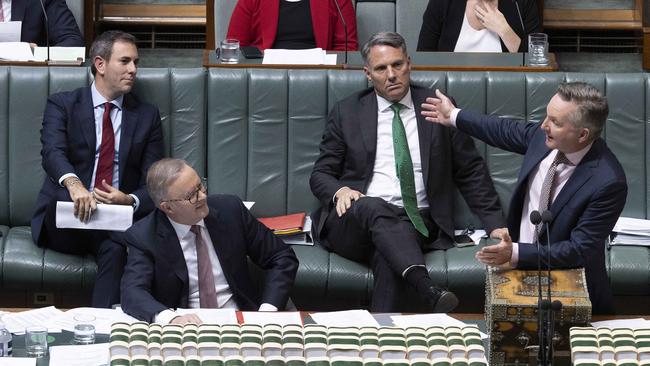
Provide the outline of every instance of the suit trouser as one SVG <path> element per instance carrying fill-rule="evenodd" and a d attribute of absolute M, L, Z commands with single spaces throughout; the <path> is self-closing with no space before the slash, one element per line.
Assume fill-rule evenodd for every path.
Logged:
<path fill-rule="evenodd" d="M 396 310 L 406 284 L 402 274 L 409 267 L 415 265 L 424 265 L 423 248 L 428 246 L 430 240 L 417 232 L 403 208 L 392 205 L 380 198 L 372 197 L 363 197 L 352 203 L 350 208 L 342 217 L 338 217 L 335 209 L 331 210 L 324 225 L 326 242 L 322 243 L 336 253 L 346 258 L 361 262 L 370 262 L 373 271 L 374 281 L 371 310 L 377 312 L 387 312 Z M 438 228 L 426 214 L 423 218 L 432 238 L 437 237 Z"/>
<path fill-rule="evenodd" d="M 62 253 L 78 255 L 90 254 L 94 256 L 97 264 L 97 272 L 92 299 L 92 307 L 108 308 L 120 302 L 120 284 L 127 256 L 126 248 L 121 243 L 122 232 L 113 232 L 101 230 L 56 229 L 56 201 L 72 201 L 66 188 L 57 189 L 57 195 L 48 205 L 45 215 L 41 237 L 41 244 L 48 248 Z"/>

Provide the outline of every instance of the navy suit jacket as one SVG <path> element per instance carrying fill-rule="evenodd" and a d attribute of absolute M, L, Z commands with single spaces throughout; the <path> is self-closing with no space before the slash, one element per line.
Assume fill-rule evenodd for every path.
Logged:
<path fill-rule="evenodd" d="M 281 310 L 285 308 L 298 266 L 298 261 L 293 250 L 250 214 L 239 198 L 229 195 L 212 195 L 207 198 L 210 213 L 204 220 L 226 279 L 239 310 L 256 311 L 262 303 L 269 303 Z M 125 312 L 141 320 L 153 322 L 156 314 L 168 308 L 188 308 L 189 284 L 187 267 L 177 235 L 167 216 L 161 210 L 157 209 L 135 224 L 124 235 L 129 252 L 128 259 L 121 285 L 121 305 Z M 248 258 L 265 270 L 266 284 L 260 294 L 254 279 L 249 275 Z"/>
<path fill-rule="evenodd" d="M 90 187 L 95 161 L 96 140 L 94 112 L 90 86 L 71 91 L 53 94 L 48 99 L 44 113 L 41 135 L 42 151 L 42 164 L 46 177 L 36 202 L 34 214 L 31 221 L 32 233 L 35 242 L 40 245 L 44 244 L 40 237 L 46 210 L 51 201 L 67 194 L 67 189 L 59 185 L 58 181 L 65 173 L 75 173 L 86 187 Z M 140 205 L 135 214 L 136 218 L 143 216 L 154 208 L 145 186 L 146 174 L 149 166 L 164 156 L 164 147 L 161 123 L 158 109 L 153 105 L 139 102 L 135 96 L 129 93 L 124 96 L 119 154 L 119 189 L 124 193 L 133 194 L 139 198 Z"/>
<path fill-rule="evenodd" d="M 585 268 L 588 289 L 594 313 L 613 313 L 613 300 L 605 265 L 605 246 L 607 237 L 611 232 L 624 207 L 627 195 L 627 186 L 625 174 L 619 162 L 602 139 L 597 138 L 591 148 L 579 164 L 550 207 L 554 220 L 550 223 L 551 263 L 553 268 Z M 457 118 L 457 128 L 498 148 L 525 155 L 519 174 L 518 181 L 511 200 L 508 218 L 508 227 L 513 241 L 518 241 L 520 223 L 528 180 L 533 171 L 550 151 L 545 142 L 546 134 L 540 127 L 540 123 L 527 124 L 512 120 L 480 115 L 462 109 Z M 537 251 L 535 245 L 519 245 L 518 269 L 537 269 Z M 546 231 L 542 229 L 539 238 L 541 244 L 547 243 Z M 540 253 L 546 264 L 547 248 L 545 245 Z"/>
<path fill-rule="evenodd" d="M 49 46 L 84 47 L 84 42 L 74 17 L 64 0 L 43 0 L 48 19 L 49 41 Z M 11 21 L 22 21 L 21 41 L 26 42 L 34 43 L 42 47 L 47 45 L 46 38 L 46 24 L 41 5 L 39 0 L 13 0 L 11 7 Z"/>
<path fill-rule="evenodd" d="M 455 189 L 460 190 L 467 204 L 481 220 L 488 232 L 505 225 L 502 209 L 485 163 L 476 150 L 472 139 L 460 131 L 427 122 L 421 115 L 421 105 L 427 97 L 434 95 L 432 90 L 411 84 L 411 94 L 416 115 L 423 177 L 432 219 L 445 234 L 442 239 L 433 243 L 433 249 L 446 249 L 453 246 Z M 376 92 L 371 88 L 355 94 L 335 104 L 330 114 L 320 148 L 320 155 L 315 163 L 310 180 L 311 190 L 323 205 L 319 216 L 313 215 L 318 237 L 329 212 L 333 207 L 332 198 L 341 187 L 346 186 L 365 194 L 372 177 L 377 147 L 378 110 Z"/>

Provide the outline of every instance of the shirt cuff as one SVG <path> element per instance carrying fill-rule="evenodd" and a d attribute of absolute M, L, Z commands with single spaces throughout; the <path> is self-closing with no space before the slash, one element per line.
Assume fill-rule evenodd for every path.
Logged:
<path fill-rule="evenodd" d="M 271 304 L 267 303 L 262 303 L 258 311 L 263 312 L 273 312 L 278 311 L 277 307 Z"/>
<path fill-rule="evenodd" d="M 518 248 L 519 244 L 515 242 L 513 242 L 512 245 L 512 253 L 510 261 L 510 266 L 511 264 L 512 268 L 516 268 L 518 263 Z"/>
<path fill-rule="evenodd" d="M 78 179 L 79 179 L 77 175 L 73 173 L 67 173 L 65 174 L 59 178 L 58 182 L 61 187 L 64 187 L 63 183 L 65 179 L 69 178 L 70 177 L 75 177 Z"/>
<path fill-rule="evenodd" d="M 158 313 L 154 318 L 154 322 L 163 325 L 169 324 L 174 318 L 178 316 L 174 311 L 170 309 L 166 309 Z"/>
<path fill-rule="evenodd" d="M 461 110 L 460 108 L 454 108 L 451 113 L 450 118 L 452 124 L 456 129 L 456 120 L 458 115 Z"/>
<path fill-rule="evenodd" d="M 136 212 L 138 208 L 140 203 L 139 199 L 136 195 L 132 194 L 128 194 L 134 199 L 133 208 L 134 212 Z"/>
<path fill-rule="evenodd" d="M 342 191 L 342 189 L 347 187 L 342 187 L 336 191 L 332 198 L 332 201 L 335 205 L 336 203 L 336 196 L 341 189 Z"/>

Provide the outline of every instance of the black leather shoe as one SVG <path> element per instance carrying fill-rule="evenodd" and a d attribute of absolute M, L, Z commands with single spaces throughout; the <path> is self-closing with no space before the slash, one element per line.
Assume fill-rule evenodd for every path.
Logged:
<path fill-rule="evenodd" d="M 433 302 L 433 313 L 448 313 L 454 310 L 458 305 L 459 301 L 455 294 L 449 291 L 445 290 L 440 290 L 442 291 L 436 289 L 439 294 L 436 301 Z"/>

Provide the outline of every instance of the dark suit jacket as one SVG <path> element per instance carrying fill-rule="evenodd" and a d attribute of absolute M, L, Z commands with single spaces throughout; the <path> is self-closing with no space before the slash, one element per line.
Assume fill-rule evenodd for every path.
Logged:
<path fill-rule="evenodd" d="M 229 25 L 227 37 L 238 39 L 242 46 L 255 46 L 261 49 L 271 48 L 275 41 L 278 27 L 279 9 L 279 0 L 238 0 L 231 17 Z M 345 50 L 345 33 L 333 0 L 310 0 L 314 38 L 317 46 L 326 50 Z M 357 50 L 358 46 L 356 26 L 356 18 L 353 5 L 351 0 L 338 0 L 341 5 L 341 10 L 347 24 L 349 50 Z"/>
<path fill-rule="evenodd" d="M 252 216 L 238 197 L 227 195 L 213 195 L 208 197 L 209 215 L 204 219 L 225 276 L 239 309 L 250 311 L 257 310 L 262 303 L 269 303 L 280 309 L 284 309 L 293 284 L 298 265 L 298 261 L 292 249 Z M 144 321 L 153 322 L 155 315 L 163 310 L 171 308 L 187 308 L 189 291 L 187 267 L 177 235 L 166 215 L 158 209 L 134 224 L 125 234 L 129 252 L 128 259 L 121 285 L 121 304 L 125 312 Z M 255 281 L 249 274 L 247 257 L 266 271 L 266 285 L 261 294 L 256 289 Z"/>
<path fill-rule="evenodd" d="M 44 5 L 47 15 L 49 27 L 49 46 L 84 47 L 84 41 L 73 15 L 67 6 L 65 0 L 43 0 Z M 46 24 L 41 5 L 39 0 L 12 0 L 11 17 L 11 21 L 22 21 L 21 41 L 34 43 L 42 47 L 47 45 L 46 38 Z"/>
<path fill-rule="evenodd" d="M 610 313 L 613 309 L 613 300 L 605 265 L 605 243 L 623 209 L 627 195 L 627 186 L 625 174 L 619 162 L 600 137 L 594 143 L 550 207 L 554 220 L 550 223 L 551 261 L 553 268 L 573 268 L 584 267 L 591 301 L 595 313 Z M 510 205 L 508 220 L 508 227 L 513 240 L 518 242 L 520 222 L 530 174 L 550 151 L 545 144 L 545 134 L 538 124 L 526 124 L 515 121 L 480 115 L 462 110 L 457 117 L 457 127 L 495 147 L 525 155 Z M 535 245 L 520 245 L 518 267 L 525 269 L 537 269 L 537 251 Z M 542 244 L 547 243 L 546 232 L 542 230 L 539 239 Z M 547 253 L 545 246 L 542 255 L 544 264 Z"/>
<path fill-rule="evenodd" d="M 426 97 L 434 95 L 433 90 L 411 85 L 411 92 L 418 124 L 418 133 L 424 182 L 430 207 L 429 213 L 434 222 L 444 231 L 448 240 L 436 244 L 433 248 L 444 249 L 451 247 L 454 227 L 454 214 L 455 188 L 459 189 L 468 204 L 475 214 L 479 216 L 488 232 L 499 227 L 504 227 L 505 222 L 497 194 L 494 188 L 485 163 L 476 150 L 472 139 L 459 131 L 428 122 L 421 115 L 421 105 Z M 318 235 L 330 210 L 333 206 L 332 199 L 337 190 L 344 186 L 365 193 L 372 177 L 377 147 L 377 122 L 378 116 L 376 95 L 373 89 L 367 89 L 336 103 L 329 115 L 327 124 L 320 148 L 320 155 L 315 164 L 310 181 L 312 193 L 321 201 L 323 209 L 320 215 L 321 219 L 315 214 Z"/>
<path fill-rule="evenodd" d="M 47 175 L 37 199 L 31 223 L 33 239 L 37 244 L 42 245 L 40 235 L 47 206 L 57 195 L 57 190 L 67 190 L 59 185 L 58 181 L 65 173 L 75 173 L 86 187 L 90 187 L 94 167 L 96 143 L 94 112 L 90 86 L 71 91 L 54 94 L 49 97 L 45 108 L 41 133 L 42 154 L 42 165 Z M 151 164 L 164 156 L 164 147 L 160 117 L 157 108 L 150 104 L 142 103 L 132 94 L 126 94 L 123 101 L 122 120 L 119 153 L 119 189 L 124 193 L 137 195 L 140 205 L 136 213 L 136 218 L 141 217 L 152 210 L 154 206 L 145 188 L 146 173 Z"/>
<path fill-rule="evenodd" d="M 442 51 L 453 52 L 460 34 L 466 7 L 466 1 L 458 0 L 430 0 L 424 14 L 417 49 L 419 51 Z M 518 52 L 527 52 L 527 34 L 541 32 L 542 28 L 536 1 L 532 0 L 499 0 L 498 9 L 504 16 L 509 25 L 521 40 Z M 502 52 L 509 52 L 505 44 L 501 40 Z M 525 28 L 522 28 L 522 21 Z"/>

